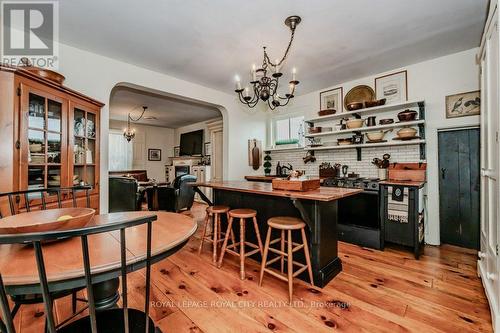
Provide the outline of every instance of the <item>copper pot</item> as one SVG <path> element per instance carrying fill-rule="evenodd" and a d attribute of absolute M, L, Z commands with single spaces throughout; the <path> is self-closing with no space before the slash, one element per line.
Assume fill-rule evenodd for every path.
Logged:
<path fill-rule="evenodd" d="M 404 111 L 398 113 L 398 119 L 401 121 L 411 121 L 415 120 L 417 115 L 417 111 L 416 111 L 408 109 Z"/>

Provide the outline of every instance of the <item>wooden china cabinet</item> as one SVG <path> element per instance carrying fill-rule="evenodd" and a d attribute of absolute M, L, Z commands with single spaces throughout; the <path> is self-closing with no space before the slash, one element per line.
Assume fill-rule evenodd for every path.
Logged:
<path fill-rule="evenodd" d="M 0 192 L 7 192 L 19 190 L 58 187 L 70 187 L 74 185 L 92 185 L 93 189 L 90 196 L 91 207 L 99 209 L 99 149 L 100 109 L 104 104 L 68 88 L 29 69 L 0 66 Z M 2 213 L 7 214 L 7 202 L 0 202 Z M 79 205 L 85 205 L 84 192 L 77 200 Z M 70 197 L 63 197 L 63 205 L 71 205 Z M 19 209 L 23 209 L 23 199 L 19 198 L 17 202 Z M 30 205 L 37 204 L 38 199 L 34 197 L 30 199 Z M 55 195 L 47 201 L 57 200 Z"/>

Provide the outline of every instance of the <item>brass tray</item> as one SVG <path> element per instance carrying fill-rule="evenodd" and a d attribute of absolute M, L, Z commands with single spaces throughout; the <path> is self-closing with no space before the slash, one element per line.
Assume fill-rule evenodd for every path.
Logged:
<path fill-rule="evenodd" d="M 366 85 L 358 85 L 350 90 L 346 95 L 344 99 L 344 106 L 347 110 L 347 105 L 351 103 L 358 102 L 360 102 L 364 104 L 365 101 L 371 101 L 375 100 L 375 94 L 374 90 L 370 87 Z"/>

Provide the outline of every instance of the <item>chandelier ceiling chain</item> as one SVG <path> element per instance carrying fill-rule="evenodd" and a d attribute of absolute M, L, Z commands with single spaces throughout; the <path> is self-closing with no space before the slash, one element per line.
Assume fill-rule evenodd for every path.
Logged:
<path fill-rule="evenodd" d="M 135 136 L 135 129 L 131 129 L 131 121 L 133 122 L 137 122 L 141 120 L 144 115 L 144 114 L 148 108 L 147 106 L 142 106 L 143 110 L 139 117 L 134 119 L 131 115 L 130 111 L 128 114 L 127 121 L 127 127 L 124 131 L 123 135 L 127 141 L 128 142 L 130 142 Z"/>
<path fill-rule="evenodd" d="M 273 63 L 270 59 L 265 46 L 263 48 L 263 59 L 261 68 L 256 69 L 255 64 L 252 69 L 252 79 L 250 83 L 253 87 L 246 86 L 243 90 L 239 77 L 236 78 L 236 92 L 240 101 L 251 108 L 255 107 L 260 100 L 266 102 L 271 110 L 273 110 L 278 107 L 287 105 L 294 96 L 296 85 L 300 84 L 296 77 L 296 71 L 293 67 L 292 74 L 292 79 L 289 83 L 289 90 L 284 97 L 280 96 L 278 92 L 279 84 L 279 78 L 284 75 L 279 71 L 287 58 L 292 46 L 295 34 L 295 30 L 297 26 L 301 21 L 300 16 L 290 16 L 285 20 L 285 24 L 290 28 L 291 32 L 290 40 L 283 56 L 280 61 L 278 59 Z M 274 68 L 274 73 L 268 76 L 268 67 Z M 253 89 L 253 96 L 250 96 L 250 89 Z"/>

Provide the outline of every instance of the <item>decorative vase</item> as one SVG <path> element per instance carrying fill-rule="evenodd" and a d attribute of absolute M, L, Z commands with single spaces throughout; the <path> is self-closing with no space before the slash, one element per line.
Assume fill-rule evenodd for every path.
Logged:
<path fill-rule="evenodd" d="M 379 168 L 378 171 L 378 176 L 379 180 L 386 180 L 387 178 L 387 169 L 383 168 Z"/>

